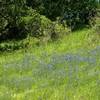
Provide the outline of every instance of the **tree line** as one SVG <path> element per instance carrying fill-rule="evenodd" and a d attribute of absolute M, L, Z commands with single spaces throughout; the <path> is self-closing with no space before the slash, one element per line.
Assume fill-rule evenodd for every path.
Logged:
<path fill-rule="evenodd" d="M 96 0 L 0 0 L 0 41 L 3 40 L 16 38 L 15 39 L 23 38 L 27 37 L 27 35 L 35 36 L 39 37 L 42 29 L 41 20 L 45 20 L 43 19 L 41 19 L 43 15 L 47 18 L 48 18 L 47 23 L 50 22 L 54 22 L 58 20 L 61 24 L 69 27 L 73 30 L 78 28 L 79 27 L 87 25 L 89 25 L 93 19 L 96 13 L 96 10 L 97 4 Z M 50 29 L 50 32 L 54 30 L 53 27 L 51 31 Z M 50 28 L 52 25 L 53 24 L 50 24 Z M 49 28 L 49 25 L 48 26 Z"/>

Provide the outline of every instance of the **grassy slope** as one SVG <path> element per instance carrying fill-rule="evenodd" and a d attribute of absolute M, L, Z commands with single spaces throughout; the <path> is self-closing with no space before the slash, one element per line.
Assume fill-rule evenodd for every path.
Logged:
<path fill-rule="evenodd" d="M 3 54 L 0 57 L 0 100 L 99 100 L 100 98 L 99 94 L 100 90 L 99 86 L 100 80 L 100 75 L 96 73 L 99 72 L 100 68 L 99 67 L 100 63 L 99 58 L 100 60 L 100 53 L 97 49 L 96 54 L 97 55 L 89 54 L 88 52 L 94 49 L 98 46 L 100 46 L 100 35 L 97 34 L 90 29 L 86 29 L 75 32 L 74 32 L 67 36 L 62 40 L 58 42 L 58 41 L 54 43 L 50 43 L 47 45 L 39 47 L 35 47 L 27 49 L 28 52 L 23 51 L 25 50 L 20 50 L 15 52 Z M 89 58 L 93 58 L 96 60 L 95 65 L 91 64 L 91 62 L 79 61 L 75 59 L 74 55 L 78 56 L 79 59 L 87 57 L 87 60 L 91 59 Z M 70 61 L 72 62 L 67 62 L 62 60 L 64 54 L 67 58 L 70 53 L 73 60 Z M 75 68 L 78 68 L 80 71 L 76 74 Z M 78 75 L 78 80 L 76 79 L 76 75 Z M 55 59 L 54 63 L 53 61 L 53 56 Z M 78 67 L 74 67 L 78 64 Z M 67 75 L 71 73 L 73 75 Z M 72 68 L 70 72 L 70 67 Z"/>

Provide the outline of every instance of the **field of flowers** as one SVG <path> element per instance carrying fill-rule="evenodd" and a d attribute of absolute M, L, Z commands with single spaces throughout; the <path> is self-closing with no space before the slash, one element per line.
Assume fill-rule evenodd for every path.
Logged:
<path fill-rule="evenodd" d="M 77 34 L 72 34 L 64 39 L 60 44 L 58 43 L 52 44 L 48 47 L 42 48 L 44 47 L 35 48 L 34 50 L 34 48 L 27 52 L 22 53 L 23 51 L 16 52 L 7 54 L 2 54 L 0 57 L 0 100 L 100 100 L 100 45 L 100 41 L 94 40 L 92 39 L 95 39 L 94 35 L 90 35 L 92 36 L 90 39 L 89 34 L 86 34 L 87 30 L 85 31 L 77 32 Z"/>

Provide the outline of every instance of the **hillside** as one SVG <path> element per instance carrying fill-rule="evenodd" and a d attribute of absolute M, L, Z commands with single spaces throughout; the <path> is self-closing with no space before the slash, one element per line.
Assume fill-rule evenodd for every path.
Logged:
<path fill-rule="evenodd" d="M 63 38 L 63 40 L 54 42 L 55 43 L 50 43 L 47 45 L 42 46 L 38 47 L 33 47 L 27 50 L 28 51 L 21 50 L 14 52 L 1 54 L 0 59 L 0 100 L 45 100 L 75 100 L 83 100 L 81 99 L 88 100 L 99 100 L 100 96 L 99 94 L 100 90 L 100 84 L 99 86 L 100 80 L 100 73 L 99 75 L 100 67 L 99 69 L 100 63 L 100 34 L 97 34 L 94 30 L 90 29 L 83 29 L 85 30 L 80 30 L 72 33 Z"/>
<path fill-rule="evenodd" d="M 96 0 L 76 0 L 78 1 L 72 0 L 0 0 L 0 100 L 100 100 L 100 8 L 100 3 Z"/>

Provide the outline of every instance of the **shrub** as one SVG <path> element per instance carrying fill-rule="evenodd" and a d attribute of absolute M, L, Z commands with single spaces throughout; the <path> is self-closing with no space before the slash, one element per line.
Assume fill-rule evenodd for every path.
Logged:
<path fill-rule="evenodd" d="M 61 17 L 61 21 L 66 20 L 67 25 L 69 25 L 72 29 L 76 29 L 75 28 L 89 24 L 90 20 L 95 16 L 96 10 L 97 5 L 96 0 L 75 0 L 77 1 L 73 0 L 34 0 L 36 1 L 32 0 L 31 0 L 32 4 L 31 2 L 30 4 L 30 0 L 27 0 L 28 4 L 28 6 L 30 6 L 34 8 L 34 9 L 37 8 L 43 8 L 42 10 L 40 9 L 40 13 L 46 15 L 46 17 L 47 17 L 54 21 L 54 19 L 55 21 L 57 17 Z"/>
<path fill-rule="evenodd" d="M 26 16 L 22 18 L 22 23 L 25 28 L 25 30 L 29 36 L 38 36 L 39 32 L 40 24 L 40 15 L 37 13 L 34 14 L 34 12 L 32 16 Z"/>
<path fill-rule="evenodd" d="M 0 40 L 6 40 L 10 38 L 13 38 L 20 37 L 20 34 L 23 29 L 22 30 L 22 26 L 20 29 L 19 21 L 21 17 L 23 12 L 25 9 L 25 0 L 1 0 L 0 3 L 0 22 L 2 22 L 0 25 L 0 31 L 1 37 L 0 35 Z"/>
<path fill-rule="evenodd" d="M 94 29 L 96 33 L 100 35 L 100 18 L 98 17 L 96 17 L 95 26 L 93 26 L 93 30 Z"/>
<path fill-rule="evenodd" d="M 45 38 L 46 41 L 51 40 L 55 40 L 61 38 L 63 36 L 64 36 L 69 33 L 70 29 L 67 27 L 65 27 L 57 21 L 53 22 L 44 16 L 41 16 L 41 21 L 40 32 L 41 36 Z"/>
<path fill-rule="evenodd" d="M 18 19 L 10 21 L 10 22 L 2 17 L 0 20 L 1 24 L 0 22 L 0 41 L 4 40 L 8 40 L 17 39 L 17 40 L 26 38 L 28 34 L 31 35 L 35 36 L 36 35 L 40 33 L 38 31 L 40 27 L 40 15 L 34 10 L 30 8 L 28 8 L 27 7 L 25 16 L 22 16 L 18 17 Z"/>
<path fill-rule="evenodd" d="M 57 22 L 54 22 L 54 28 L 53 26 L 54 30 L 53 28 L 54 31 L 51 35 L 51 36 L 53 40 L 56 39 L 60 39 L 69 33 L 70 33 L 71 29 L 70 31 L 70 27 L 69 29 L 68 26 L 65 27 L 61 24 Z"/>
<path fill-rule="evenodd" d="M 27 16 L 22 18 L 25 25 L 25 29 L 26 29 L 28 34 L 30 35 L 28 36 L 37 37 L 38 39 L 42 39 L 45 38 L 46 40 L 47 41 L 51 39 L 52 39 L 56 38 L 55 39 L 59 38 L 70 31 L 69 30 L 66 26 L 66 28 L 58 22 L 53 22 L 49 19 L 42 15 L 40 15 L 37 13 L 35 13 L 35 14 L 31 16 Z"/>
<path fill-rule="evenodd" d="M 7 41 L 0 43 L 0 51 L 4 52 L 5 51 L 12 51 L 20 49 L 24 49 L 28 47 L 29 46 L 29 42 L 28 38 L 25 39 L 17 41 L 15 40 L 11 41 Z"/>

